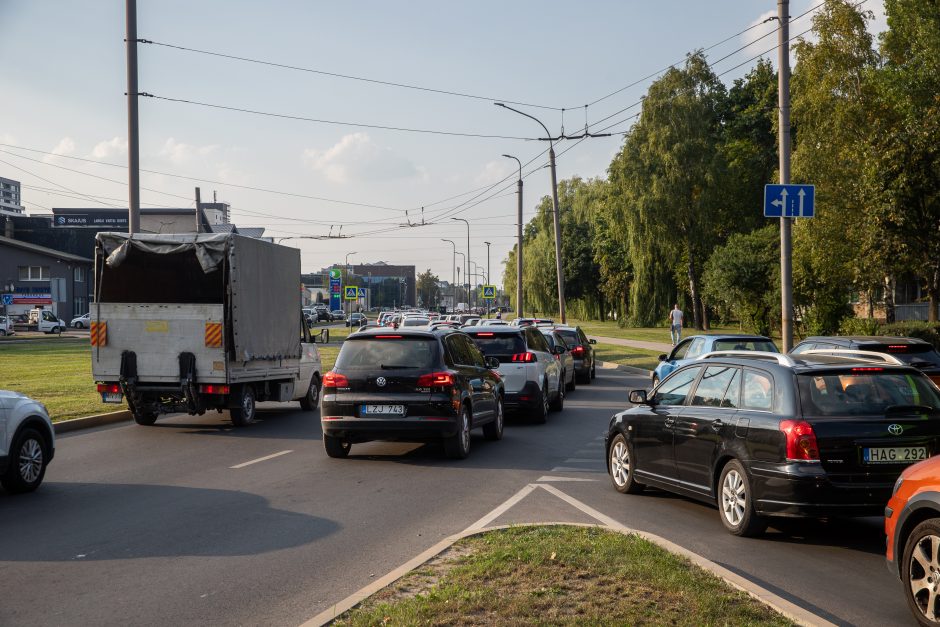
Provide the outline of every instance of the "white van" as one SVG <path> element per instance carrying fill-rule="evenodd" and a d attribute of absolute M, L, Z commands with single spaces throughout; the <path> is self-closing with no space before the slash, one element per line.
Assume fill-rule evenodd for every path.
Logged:
<path fill-rule="evenodd" d="M 30 311 L 28 324 L 30 329 L 47 333 L 60 334 L 66 327 L 66 323 L 62 320 L 57 318 L 51 310 L 35 308 Z"/>

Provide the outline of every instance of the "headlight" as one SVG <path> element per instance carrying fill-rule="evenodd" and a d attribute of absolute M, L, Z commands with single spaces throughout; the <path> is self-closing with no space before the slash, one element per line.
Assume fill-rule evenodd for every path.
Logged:
<path fill-rule="evenodd" d="M 898 491 L 902 485 L 903 483 L 903 476 L 897 479 L 894 485 L 892 492 L 892 496 L 894 496 Z"/>

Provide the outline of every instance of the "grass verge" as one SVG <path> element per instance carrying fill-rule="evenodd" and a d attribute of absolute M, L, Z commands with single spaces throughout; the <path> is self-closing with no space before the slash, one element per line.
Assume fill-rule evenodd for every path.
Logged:
<path fill-rule="evenodd" d="M 47 407 L 53 422 L 126 409 L 126 404 L 103 404 L 95 386 L 91 371 L 91 348 L 87 340 L 54 339 L 45 341 L 38 340 L 26 343 L 12 343 L 0 345 L 0 389 L 7 389 L 25 394 L 43 403 Z"/>
<path fill-rule="evenodd" d="M 557 526 L 509 528 L 461 540 L 444 554 L 412 572 L 342 616 L 333 624 L 344 625 L 509 625 L 526 624 L 577 625 L 793 625 L 788 619 L 701 569 L 643 539 L 596 528 Z"/>
<path fill-rule="evenodd" d="M 665 326 L 661 327 L 652 327 L 634 328 L 630 327 L 620 328 L 615 321 L 591 321 L 573 320 L 570 324 L 577 324 L 589 335 L 595 335 L 630 340 L 657 342 L 669 344 L 671 342 L 669 328 Z M 719 327 L 713 326 L 707 333 L 717 334 L 722 333 L 744 333 L 739 327 Z M 686 327 L 681 334 L 685 337 L 699 333 L 695 329 Z"/>
<path fill-rule="evenodd" d="M 609 344 L 599 343 L 594 346 L 595 358 L 602 361 L 605 361 L 647 370 L 653 370 L 659 362 L 658 359 L 660 352 Z"/>

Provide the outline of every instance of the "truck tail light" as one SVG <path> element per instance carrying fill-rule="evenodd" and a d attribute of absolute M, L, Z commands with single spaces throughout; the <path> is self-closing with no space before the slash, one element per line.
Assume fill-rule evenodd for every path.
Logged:
<path fill-rule="evenodd" d="M 779 428 L 786 436 L 786 456 L 788 461 L 820 461 L 819 450 L 815 434 L 811 425 L 805 421 L 789 420 L 780 421 Z"/>
<path fill-rule="evenodd" d="M 531 363 L 536 361 L 535 355 L 531 352 L 525 352 L 523 353 L 518 353 L 512 355 L 511 361 L 515 363 Z"/>
<path fill-rule="evenodd" d="M 230 386 L 226 385 L 203 384 L 199 386 L 199 392 L 204 394 L 225 395 L 230 393 Z"/>
<path fill-rule="evenodd" d="M 119 384 L 113 383 L 115 384 L 99 383 L 97 386 L 97 391 L 100 393 L 121 393 L 121 389 Z"/>
<path fill-rule="evenodd" d="M 323 378 L 322 385 L 323 388 L 341 388 L 348 387 L 349 384 L 348 379 L 345 375 L 340 374 L 330 371 L 325 374 Z"/>
<path fill-rule="evenodd" d="M 420 375 L 417 381 L 416 387 L 453 387 L 455 384 L 455 380 L 453 374 L 449 372 L 444 371 Z"/>

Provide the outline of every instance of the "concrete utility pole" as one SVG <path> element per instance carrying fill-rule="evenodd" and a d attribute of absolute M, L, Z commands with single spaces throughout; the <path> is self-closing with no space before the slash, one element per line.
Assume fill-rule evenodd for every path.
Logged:
<path fill-rule="evenodd" d="M 780 184 L 790 184 L 791 131 L 790 126 L 790 96 L 789 89 L 790 77 L 789 54 L 789 0 L 778 0 L 778 75 L 779 127 L 778 135 L 779 145 L 779 156 Z M 782 350 L 785 354 L 793 347 L 792 256 L 791 221 L 784 213 L 780 220 L 781 301 L 782 319 Z"/>
<path fill-rule="evenodd" d="M 128 184 L 129 202 L 128 233 L 133 234 L 140 231 L 139 157 L 138 100 L 137 49 L 137 23 L 136 0 L 126 0 L 126 57 L 127 89 L 128 131 Z"/>
<path fill-rule="evenodd" d="M 516 313 L 517 317 L 523 317 L 523 207 L 523 182 L 521 168 L 522 168 L 521 161 L 516 157 L 504 153 L 504 157 L 516 160 L 519 168 L 519 175 L 517 183 L 517 195 L 518 199 L 517 216 L 517 257 L 516 298 Z"/>
<path fill-rule="evenodd" d="M 470 289 L 470 275 L 469 271 L 470 253 L 470 227 L 469 222 L 465 219 L 453 217 L 452 220 L 461 221 L 465 223 L 467 228 L 467 251 L 465 259 L 465 266 L 464 279 L 467 284 L 467 289 L 468 307 L 472 301 Z"/>
<path fill-rule="evenodd" d="M 490 273 L 490 252 L 491 242 L 485 241 L 484 243 L 487 247 L 487 261 L 486 284 L 492 284 L 493 282 Z M 486 305 L 485 300 L 483 305 L 487 308 L 486 317 L 489 318 L 490 314 L 490 307 Z M 493 301 L 495 302 L 495 293 Z"/>
<path fill-rule="evenodd" d="M 555 159 L 555 155 L 552 136 L 545 125 L 535 117 L 501 103 L 497 102 L 495 105 L 514 111 L 539 123 L 546 132 L 546 140 L 550 142 L 549 157 L 549 162 L 551 173 L 553 208 L 553 215 L 555 242 L 555 249 L 557 284 L 558 291 L 559 311 L 562 324 L 566 324 L 566 315 L 563 264 L 561 253 L 561 234 Z"/>
<path fill-rule="evenodd" d="M 452 269 L 453 295 L 453 299 L 452 310 L 456 312 L 457 296 L 456 267 L 456 244 L 454 241 L 447 239 L 442 239 L 442 241 L 448 242 L 452 244 L 453 248 Z"/>

